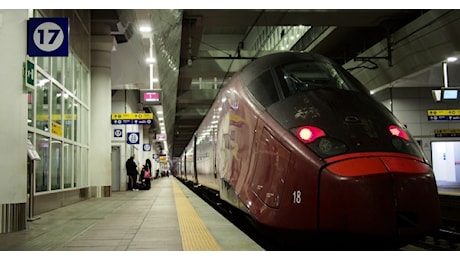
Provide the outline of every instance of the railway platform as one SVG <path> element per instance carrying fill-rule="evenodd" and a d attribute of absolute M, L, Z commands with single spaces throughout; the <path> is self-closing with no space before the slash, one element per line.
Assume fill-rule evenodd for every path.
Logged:
<path fill-rule="evenodd" d="M 180 182 L 172 176 L 152 180 L 152 186 L 151 190 L 112 192 L 112 197 L 100 198 L 94 198 L 63 207 L 40 215 L 37 220 L 29 221 L 25 230 L 12 233 L 0 234 L 0 250 L 5 251 L 265 251 L 262 248 Z"/>

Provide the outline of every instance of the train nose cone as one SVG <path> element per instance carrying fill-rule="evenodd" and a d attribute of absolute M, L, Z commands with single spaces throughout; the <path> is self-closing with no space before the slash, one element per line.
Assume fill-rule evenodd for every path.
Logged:
<path fill-rule="evenodd" d="M 411 236 L 431 232 L 439 228 L 440 215 L 438 194 L 433 172 L 429 166 L 413 159 L 393 156 L 375 156 L 367 157 L 351 158 L 334 162 L 322 170 L 320 179 L 319 216 L 319 229 L 324 230 L 355 233 L 365 235 L 370 233 L 385 236 Z"/>

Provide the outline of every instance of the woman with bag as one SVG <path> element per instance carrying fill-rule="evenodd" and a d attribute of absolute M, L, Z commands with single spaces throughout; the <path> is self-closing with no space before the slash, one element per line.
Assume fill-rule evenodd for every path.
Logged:
<path fill-rule="evenodd" d="M 139 188 L 139 189 L 144 190 L 149 190 L 151 187 L 151 182 L 150 177 L 151 179 L 151 174 L 149 170 L 147 165 L 143 165 L 140 176 L 142 178 L 141 181 L 142 186 L 141 184 Z"/>
<path fill-rule="evenodd" d="M 151 173 L 152 171 L 152 164 L 150 160 L 150 159 L 147 158 L 145 164 L 146 165 L 149 172 Z"/>

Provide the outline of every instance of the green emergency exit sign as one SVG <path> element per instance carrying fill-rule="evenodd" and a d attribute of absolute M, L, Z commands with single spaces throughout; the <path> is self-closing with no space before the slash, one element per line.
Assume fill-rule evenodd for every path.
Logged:
<path fill-rule="evenodd" d="M 28 60 L 26 61 L 25 72 L 25 84 L 27 87 L 31 87 L 33 88 L 35 84 L 34 84 L 35 64 Z"/>

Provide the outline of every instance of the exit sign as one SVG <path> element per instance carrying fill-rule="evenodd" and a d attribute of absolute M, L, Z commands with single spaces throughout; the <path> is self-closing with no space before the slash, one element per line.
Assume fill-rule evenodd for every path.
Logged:
<path fill-rule="evenodd" d="M 35 84 L 34 78 L 35 72 L 35 68 L 34 63 L 30 62 L 32 61 L 27 60 L 25 65 L 24 74 L 24 78 L 26 87 L 31 87 L 33 88 Z"/>

